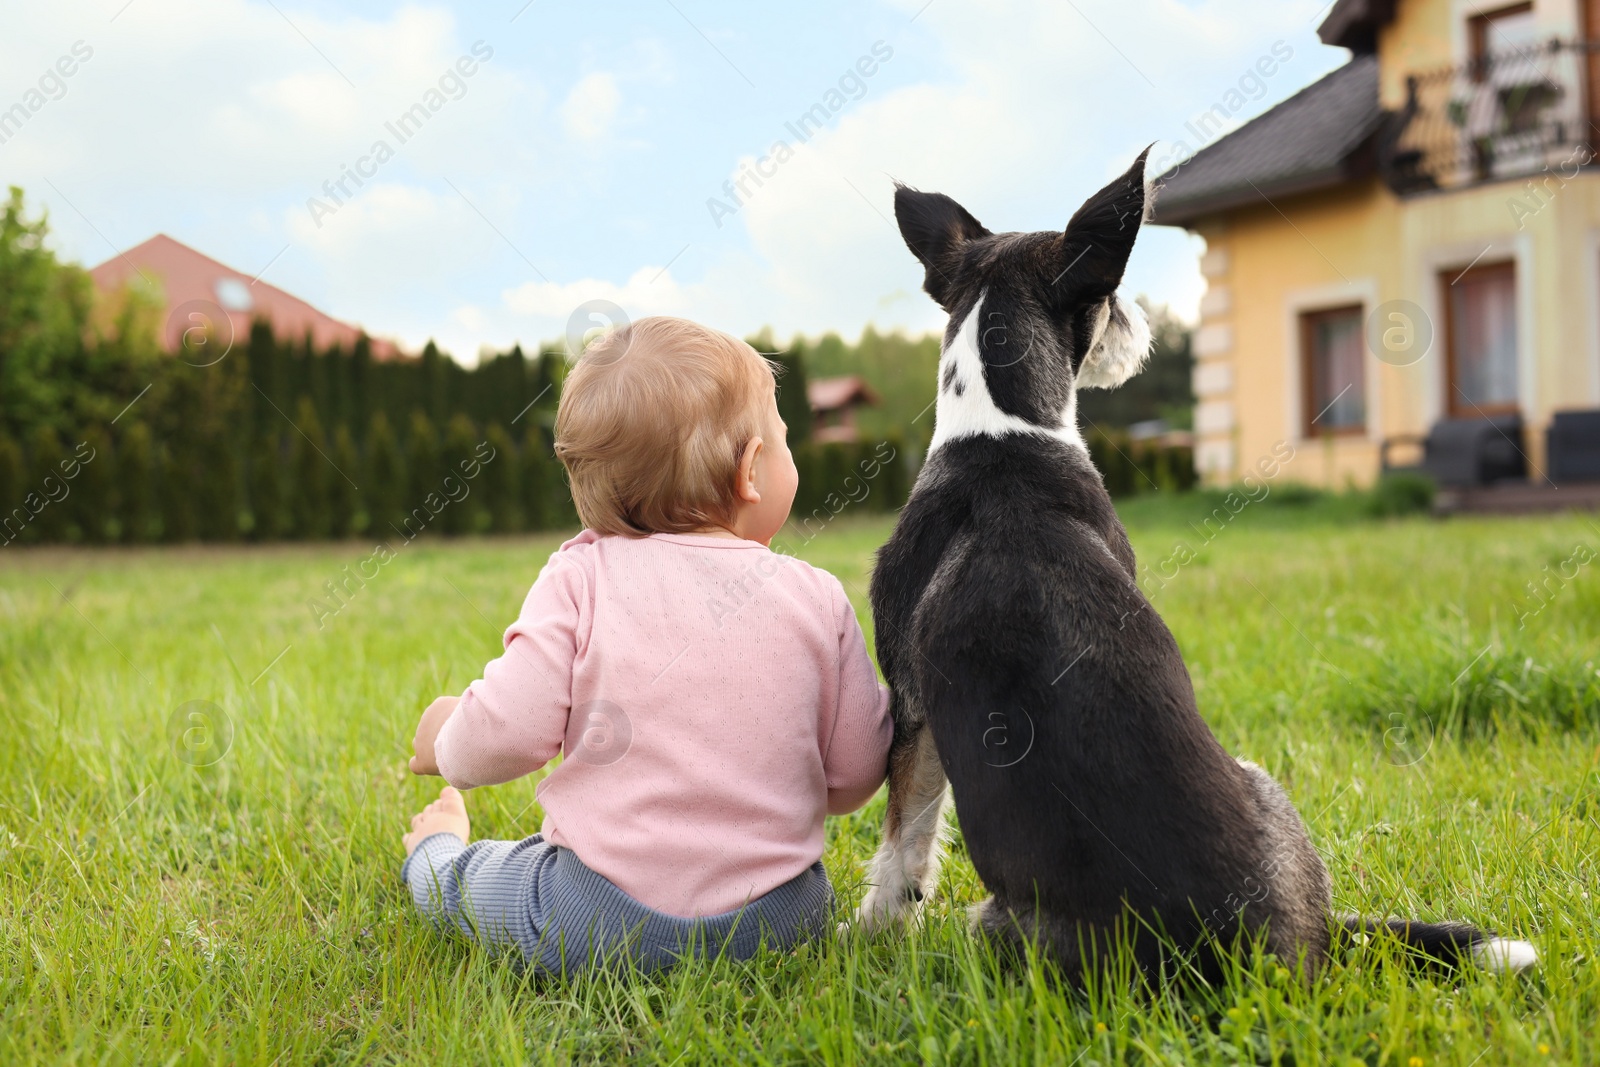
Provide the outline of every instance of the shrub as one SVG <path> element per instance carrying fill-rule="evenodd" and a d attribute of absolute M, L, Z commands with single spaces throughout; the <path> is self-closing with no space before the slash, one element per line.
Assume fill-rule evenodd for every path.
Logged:
<path fill-rule="evenodd" d="M 1383 475 L 1371 491 L 1367 503 L 1367 513 L 1377 517 L 1394 517 L 1431 511 L 1436 489 L 1432 479 L 1425 475 L 1414 472 L 1396 472 Z"/>
<path fill-rule="evenodd" d="M 1318 503 L 1328 495 L 1326 491 L 1303 483 L 1295 482 L 1286 482 L 1275 487 L 1266 499 L 1278 505 L 1293 507 L 1303 507 Z"/>
<path fill-rule="evenodd" d="M 1197 483 L 1198 476 L 1194 466 L 1193 450 L 1187 446 L 1167 444 L 1154 440 L 1134 442 L 1120 431 L 1094 430 L 1085 439 L 1091 460 L 1100 472 L 1107 491 L 1113 498 L 1158 490 L 1188 490 Z"/>

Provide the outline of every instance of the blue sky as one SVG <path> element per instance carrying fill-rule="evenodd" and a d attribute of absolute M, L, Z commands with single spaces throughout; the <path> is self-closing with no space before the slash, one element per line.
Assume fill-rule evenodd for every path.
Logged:
<path fill-rule="evenodd" d="M 6 7 L 0 14 L 0 110 L 44 101 L 0 147 L 0 184 L 21 184 L 34 207 L 48 207 L 60 253 L 90 266 L 161 231 L 380 334 L 415 345 L 432 336 L 469 363 L 480 348 L 561 337 L 572 309 L 593 298 L 614 301 L 629 315 L 680 313 L 741 334 L 770 325 L 780 338 L 831 329 L 853 338 L 866 324 L 919 331 L 941 326 L 939 310 L 919 291 L 920 273 L 892 226 L 892 178 L 955 196 L 993 230 L 1059 228 L 1079 203 L 1151 141 L 1169 159 L 1191 119 L 1220 103 L 1238 124 L 1344 62 L 1348 55 L 1315 40 L 1323 2 L 1236 0 L 924 0 L 743 4 L 666 0 L 577 5 L 544 0 L 489 0 L 476 4 L 214 0 L 108 0 Z M 1125 287 L 1192 317 L 1201 291 L 1196 238 L 1152 227 L 1136 248 Z M 735 203 L 723 186 L 759 166 L 766 175 Z M 827 124 L 799 139 L 789 126 L 818 104 Z M 428 116 L 403 141 L 389 127 L 417 104 Z M 46 74 L 76 47 L 93 53 L 63 79 Z M 1249 73 L 1277 50 L 1269 78 Z"/>

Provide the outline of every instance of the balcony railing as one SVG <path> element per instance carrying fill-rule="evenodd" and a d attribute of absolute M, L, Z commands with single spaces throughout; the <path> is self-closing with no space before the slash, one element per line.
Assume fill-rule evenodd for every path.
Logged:
<path fill-rule="evenodd" d="M 1408 99 L 1403 110 L 1398 113 L 1382 158 L 1386 178 L 1399 193 L 1411 193 L 1525 176 L 1590 162 L 1595 153 L 1582 154 L 1588 140 L 1583 70 L 1594 42 L 1552 41 L 1526 49 L 1485 56 L 1466 64 L 1413 75 L 1407 78 Z"/>

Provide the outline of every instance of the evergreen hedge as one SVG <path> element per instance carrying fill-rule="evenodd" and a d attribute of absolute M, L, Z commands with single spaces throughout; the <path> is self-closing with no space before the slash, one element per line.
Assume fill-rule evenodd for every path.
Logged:
<path fill-rule="evenodd" d="M 0 432 L 0 499 L 18 502 L 0 517 L 0 543 L 112 543 L 408 537 L 422 531 L 450 536 L 576 528 L 577 518 L 563 470 L 552 452 L 548 418 L 521 419 L 517 435 L 499 420 L 481 424 L 464 411 L 447 412 L 443 434 L 426 411 L 414 408 L 397 435 L 385 410 L 374 411 L 360 434 L 349 413 L 329 433 L 311 396 L 294 403 L 295 420 L 232 418 L 239 412 L 194 410 L 171 432 L 155 435 L 145 418 L 126 416 L 113 425 L 94 425 L 72 439 L 40 426 L 24 445 Z M 920 459 L 898 434 L 881 440 L 822 444 L 806 440 L 792 446 L 801 481 L 791 518 L 805 540 L 844 512 L 888 512 L 904 505 Z M 1088 446 L 1112 496 L 1192 488 L 1196 480 L 1191 450 L 1132 441 L 1122 435 L 1090 434 Z"/>
<path fill-rule="evenodd" d="M 168 359 L 144 368 L 156 380 L 118 415 L 66 433 L 39 423 L 21 440 L 0 428 L 0 544 L 270 541 L 409 537 L 423 531 L 448 536 L 574 528 L 579 524 L 564 472 L 552 449 L 554 414 L 567 364 L 554 350 L 528 360 L 519 348 L 467 370 L 428 348 L 420 359 L 377 363 L 364 341 L 349 353 L 278 342 L 263 324 L 251 330 L 242 358 Z M 822 445 L 801 441 L 794 446 L 803 481 L 796 514 L 815 526 L 848 508 L 878 511 L 902 505 L 914 472 L 913 457 L 901 440 Z M 804 389 L 804 367 L 791 356 L 785 375 L 790 400 Z M 790 416 L 803 436 L 805 419 Z"/>
<path fill-rule="evenodd" d="M 563 471 L 542 428 L 530 427 L 519 441 L 498 422 L 482 428 L 460 413 L 452 416 L 442 443 L 425 413 L 417 412 L 403 446 L 383 419 L 377 419 L 359 446 L 349 426 L 340 425 L 329 438 L 309 407 L 288 433 L 271 429 L 248 442 L 238 435 L 223 444 L 196 433 L 157 442 L 144 422 L 130 418 L 110 427 L 95 426 L 71 443 L 41 431 L 25 450 L 8 436 L 0 434 L 0 492 L 18 503 L 0 518 L 0 544 L 90 544 L 348 538 L 390 539 L 425 532 L 454 536 L 574 528 L 579 524 Z M 913 472 L 912 459 L 897 441 L 797 446 L 794 455 L 802 477 L 794 518 L 816 530 L 844 510 L 882 511 L 902 506 Z"/>

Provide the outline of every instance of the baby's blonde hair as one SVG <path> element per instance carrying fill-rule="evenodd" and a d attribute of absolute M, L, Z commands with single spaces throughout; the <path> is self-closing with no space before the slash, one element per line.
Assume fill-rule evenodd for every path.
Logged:
<path fill-rule="evenodd" d="M 555 432 L 555 451 L 568 471 L 573 499 L 584 526 L 603 534 L 643 536 L 653 533 L 681 533 L 727 523 L 734 513 L 737 466 L 747 443 L 764 432 L 765 401 L 776 389 L 772 367 L 750 346 L 729 335 L 680 318 L 651 317 L 614 329 L 590 344 L 567 377 L 559 404 Z"/>

